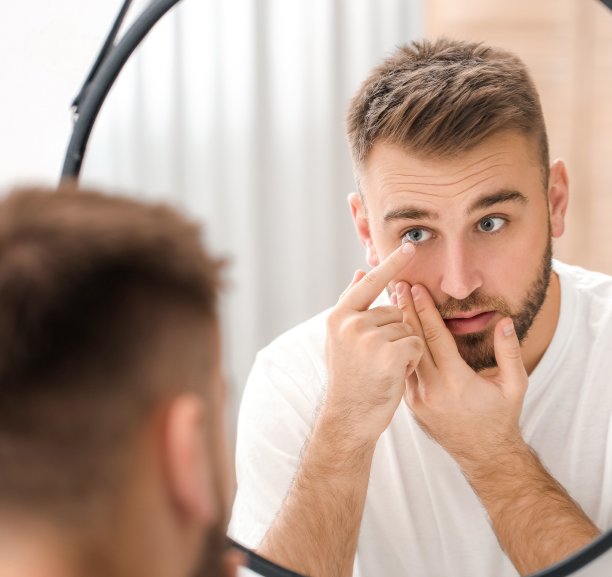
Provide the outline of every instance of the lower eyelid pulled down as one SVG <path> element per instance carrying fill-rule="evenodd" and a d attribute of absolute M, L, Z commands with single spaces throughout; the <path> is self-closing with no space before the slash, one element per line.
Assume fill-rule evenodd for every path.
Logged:
<path fill-rule="evenodd" d="M 402 244 L 409 242 L 413 244 L 420 244 L 432 238 L 434 235 L 432 232 L 424 228 L 415 227 L 405 232 L 401 235 L 401 240 Z M 409 237 L 410 233 L 415 231 L 419 231 L 424 233 L 425 238 L 415 239 Z"/>

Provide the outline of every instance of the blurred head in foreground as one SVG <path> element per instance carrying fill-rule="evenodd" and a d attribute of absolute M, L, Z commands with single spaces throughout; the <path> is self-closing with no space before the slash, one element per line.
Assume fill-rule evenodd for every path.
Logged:
<path fill-rule="evenodd" d="M 163 576 L 225 575 L 233 571 L 224 556 L 226 509 L 226 468 L 222 421 L 224 388 L 221 376 L 217 308 L 220 264 L 203 251 L 198 228 L 167 207 L 153 206 L 65 186 L 57 190 L 21 189 L 0 202 L 0 573 L 14 575 Z"/>

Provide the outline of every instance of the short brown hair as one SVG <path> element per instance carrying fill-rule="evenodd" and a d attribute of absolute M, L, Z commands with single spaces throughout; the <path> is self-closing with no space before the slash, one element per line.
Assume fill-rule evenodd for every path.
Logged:
<path fill-rule="evenodd" d="M 170 329 L 168 319 L 189 319 L 216 332 L 220 261 L 211 258 L 202 247 L 200 229 L 167 206 L 151 205 L 65 185 L 56 190 L 31 188 L 13 191 L 0 205 L 0 509 L 26 507 L 37 514 L 64 512 L 68 501 L 83 509 L 90 496 L 111 488 L 113 453 L 119 453 L 129 432 L 138 428 L 144 416 L 165 391 L 156 390 L 143 367 L 154 362 L 156 338 Z M 217 346 L 211 334 L 210 350 Z"/>
<path fill-rule="evenodd" d="M 347 118 L 348 139 L 357 176 L 375 142 L 380 141 L 398 145 L 423 156 L 452 156 L 472 148 L 489 136 L 507 130 L 515 130 L 533 138 L 538 148 L 545 184 L 548 180 L 549 160 L 547 136 L 540 101 L 534 84 L 525 66 L 519 58 L 507 51 L 477 43 L 450 40 L 444 38 L 434 41 L 422 40 L 401 46 L 372 71 L 350 103 Z"/>

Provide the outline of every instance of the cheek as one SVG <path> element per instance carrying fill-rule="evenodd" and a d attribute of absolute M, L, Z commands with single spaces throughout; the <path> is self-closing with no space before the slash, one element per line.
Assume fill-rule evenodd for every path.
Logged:
<path fill-rule="evenodd" d="M 527 233 L 510 238 L 503 242 L 488 254 L 481 254 L 479 260 L 483 263 L 480 268 L 483 276 L 483 291 L 487 294 L 501 297 L 511 306 L 517 306 L 522 302 L 535 279 L 541 274 L 546 247 L 549 239 L 548 235 L 532 229 Z"/>
<path fill-rule="evenodd" d="M 467 274 L 479 276 L 481 283 L 481 291 L 485 294 L 502 298 L 511 306 L 515 306 L 523 300 L 525 293 L 541 270 L 548 237 L 531 232 L 530 234 L 517 234 L 513 237 L 500 238 L 499 242 L 484 243 L 466 247 L 465 251 Z M 444 273 L 444 255 L 436 253 L 441 246 L 425 245 L 417 247 L 415 256 L 411 262 L 401 273 L 397 280 L 403 280 L 412 285 L 421 283 L 439 300 L 445 300 L 444 296 L 439 294 L 439 285 Z M 391 245 L 389 252 L 396 247 Z"/>
<path fill-rule="evenodd" d="M 432 295 L 436 299 L 438 295 L 438 288 L 440 276 L 440 272 L 435 264 L 435 257 L 423 248 L 417 248 L 415 255 L 411 261 L 401 272 L 396 281 L 404 281 L 411 285 L 419 284 L 424 286 Z"/>

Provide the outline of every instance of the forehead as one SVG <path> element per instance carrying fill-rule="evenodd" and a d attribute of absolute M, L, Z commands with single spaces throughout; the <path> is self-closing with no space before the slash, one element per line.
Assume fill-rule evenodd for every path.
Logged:
<path fill-rule="evenodd" d="M 490 138 L 465 152 L 449 158 L 422 157 L 396 145 L 380 142 L 375 144 L 361 169 L 360 178 L 362 190 L 369 210 L 388 210 L 391 206 L 408 201 L 423 205 L 425 210 L 441 210 L 453 206 L 462 206 L 472 203 L 477 197 L 502 191 L 517 191 L 527 197 L 542 191 L 542 171 L 536 147 L 527 137 L 517 133 L 504 133 Z"/>

